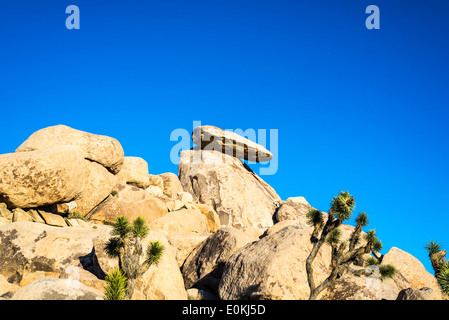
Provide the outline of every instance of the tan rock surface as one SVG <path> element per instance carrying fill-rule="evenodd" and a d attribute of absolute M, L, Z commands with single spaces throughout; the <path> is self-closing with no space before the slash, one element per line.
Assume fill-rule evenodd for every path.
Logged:
<path fill-rule="evenodd" d="M 105 221 L 113 223 L 118 216 L 125 216 L 131 221 L 140 216 L 145 219 L 145 220 L 148 225 L 152 221 L 163 216 L 168 213 L 167 207 L 164 202 L 143 189 L 128 185 L 121 185 L 116 187 L 117 195 L 111 196 L 91 212 L 87 217 L 90 219 L 98 221 Z"/>
<path fill-rule="evenodd" d="M 63 146 L 54 148 L 36 151 L 7 154 L 0 155 L 0 170 L 1 174 L 0 185 L 0 201 L 7 203 L 9 207 L 30 208 L 49 205 L 56 203 L 68 202 L 80 195 L 84 188 L 85 182 L 86 168 L 81 149 L 73 146 Z"/>
<path fill-rule="evenodd" d="M 273 225 L 272 217 L 281 200 L 273 189 L 238 159 L 213 151 L 200 151 L 189 150 L 181 152 L 179 168 L 179 174 L 181 182 L 185 190 L 193 195 L 201 203 L 207 204 L 215 210 L 219 216 L 221 224 L 241 228 L 250 226 L 260 228 L 269 227 Z"/>
<path fill-rule="evenodd" d="M 97 162 L 107 168 L 114 173 L 118 173 L 123 165 L 124 153 L 123 149 L 119 142 L 115 139 L 107 136 L 94 134 L 78 130 L 62 125 L 58 125 L 42 129 L 33 133 L 30 137 L 17 148 L 16 152 L 24 152 L 44 149 L 68 145 L 80 147 L 84 158 Z"/>

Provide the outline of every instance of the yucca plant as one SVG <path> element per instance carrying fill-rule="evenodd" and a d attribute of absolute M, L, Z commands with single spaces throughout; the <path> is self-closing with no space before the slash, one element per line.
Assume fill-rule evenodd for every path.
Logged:
<path fill-rule="evenodd" d="M 424 247 L 428 253 L 432 266 L 433 267 L 435 276 L 437 276 L 438 275 L 443 264 L 446 260 L 445 255 L 446 257 L 446 252 L 443 248 L 442 244 L 434 240 L 430 240 Z"/>
<path fill-rule="evenodd" d="M 434 240 L 430 240 L 425 246 L 425 248 L 428 252 L 430 261 L 434 270 L 435 276 L 440 287 L 443 293 L 449 295 L 449 262 L 446 256 L 446 250 L 444 250 L 442 244 Z"/>
<path fill-rule="evenodd" d="M 105 292 L 104 293 L 104 300 L 125 300 L 127 292 L 127 279 L 125 274 L 122 270 L 118 269 L 114 269 L 110 274 L 105 277 L 106 284 L 104 288 Z"/>
<path fill-rule="evenodd" d="M 438 275 L 437 274 L 437 279 L 439 286 L 440 284 L 441 289 L 444 294 L 449 295 L 449 263 L 446 261 L 442 266 Z"/>
<path fill-rule="evenodd" d="M 119 261 L 119 268 L 123 271 L 127 278 L 126 299 L 131 299 L 134 292 L 134 288 L 136 279 L 144 274 L 153 264 L 157 266 L 164 252 L 164 246 L 158 241 L 154 241 L 149 244 L 146 250 L 143 262 L 141 262 L 141 257 L 143 252 L 142 243 L 142 239 L 148 236 L 149 230 L 145 223 L 144 219 L 140 217 L 136 218 L 131 225 L 126 217 L 120 216 L 116 218 L 111 235 L 113 235 L 105 245 L 105 250 L 110 257 L 117 257 Z"/>
<path fill-rule="evenodd" d="M 350 264 L 360 260 L 363 255 L 369 253 L 373 253 L 382 249 L 382 244 L 379 240 L 374 230 L 368 231 L 365 237 L 365 244 L 359 245 L 361 236 L 362 228 L 368 225 L 368 215 L 364 212 L 359 213 L 355 220 L 356 226 L 348 241 L 341 241 L 341 232 L 338 227 L 346 220 L 350 219 L 355 207 L 355 201 L 352 195 L 347 191 L 340 193 L 332 199 L 326 222 L 322 221 L 317 211 L 310 210 L 307 216 L 308 223 L 314 226 L 313 236 L 314 240 L 312 249 L 306 261 L 306 269 L 310 291 L 309 299 L 314 300 L 324 290 L 348 269 Z M 332 249 L 331 264 L 331 274 L 320 284 L 316 286 L 312 265 L 313 262 L 324 243 L 330 245 Z"/>
<path fill-rule="evenodd" d="M 379 260 L 377 258 L 373 257 L 369 257 L 365 260 L 364 264 L 366 267 L 369 266 L 373 265 L 376 266 L 380 264 Z"/>
<path fill-rule="evenodd" d="M 379 268 L 379 272 L 382 279 L 386 279 L 394 277 L 394 276 L 396 273 L 396 268 L 393 266 L 389 264 L 385 264 L 387 265 L 380 265 Z"/>
<path fill-rule="evenodd" d="M 312 233 L 311 240 L 312 242 L 316 242 L 319 231 L 320 231 L 324 224 L 324 220 L 322 212 L 316 209 L 313 209 L 309 210 L 306 216 L 308 224 L 314 226 L 314 229 Z"/>

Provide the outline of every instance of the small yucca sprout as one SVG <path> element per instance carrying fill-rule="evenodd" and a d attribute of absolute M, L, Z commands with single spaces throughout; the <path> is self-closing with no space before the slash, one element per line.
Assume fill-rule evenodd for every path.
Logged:
<path fill-rule="evenodd" d="M 429 255 L 430 256 L 439 252 L 443 250 L 443 246 L 439 243 L 434 240 L 430 240 L 425 246 L 425 249 L 428 251 Z"/>
<path fill-rule="evenodd" d="M 312 209 L 308 211 L 306 216 L 307 220 L 307 222 L 309 225 L 321 227 L 323 225 L 324 221 L 322 212 L 316 209 Z"/>
<path fill-rule="evenodd" d="M 386 265 L 380 265 L 379 268 L 379 272 L 382 278 L 382 279 L 386 279 L 391 278 L 396 274 L 396 268 L 393 266 L 388 264 Z"/>
<path fill-rule="evenodd" d="M 361 212 L 356 218 L 355 220 L 356 224 L 361 226 L 362 227 L 367 226 L 369 222 L 368 220 L 368 216 L 365 212 Z"/>
<path fill-rule="evenodd" d="M 340 192 L 336 198 L 335 196 L 331 202 L 331 206 L 330 213 L 334 214 L 340 221 L 344 221 L 350 218 L 351 215 L 355 207 L 355 201 L 352 195 L 350 195 L 348 191 L 344 192 Z"/>
<path fill-rule="evenodd" d="M 114 269 L 110 274 L 106 276 L 105 281 L 106 279 L 106 284 L 104 288 L 104 300 L 125 300 L 127 291 L 127 279 L 125 273 L 119 269 Z"/>
<path fill-rule="evenodd" d="M 157 266 L 162 256 L 165 249 L 164 245 L 162 244 L 158 241 L 154 241 L 152 242 L 151 242 L 147 249 L 146 263 L 150 265 L 154 264 Z"/>
<path fill-rule="evenodd" d="M 365 266 L 375 265 L 379 265 L 379 260 L 377 258 L 373 257 L 368 257 L 365 261 Z"/>
<path fill-rule="evenodd" d="M 135 237 L 145 238 L 148 234 L 149 233 L 149 229 L 145 224 L 145 220 L 141 217 L 137 217 L 133 222 L 132 232 Z"/>
<path fill-rule="evenodd" d="M 326 240 L 328 244 L 332 245 L 330 246 L 334 246 L 336 245 L 340 242 L 341 236 L 342 234 L 340 229 L 336 228 L 337 229 L 332 230 L 328 235 Z"/>

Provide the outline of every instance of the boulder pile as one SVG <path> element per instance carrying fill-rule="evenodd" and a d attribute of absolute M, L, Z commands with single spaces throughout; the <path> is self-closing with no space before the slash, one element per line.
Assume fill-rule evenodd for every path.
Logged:
<path fill-rule="evenodd" d="M 36 131 L 12 153 L 0 155 L 0 299 L 27 300 L 70 300 L 75 299 L 104 300 L 105 277 L 113 270 L 119 267 L 117 259 L 108 255 L 106 245 L 111 236 L 111 225 L 119 215 L 131 220 L 142 216 L 150 230 L 142 245 L 158 240 L 165 248 L 161 261 L 136 280 L 133 300 L 175 300 L 198 299 L 213 300 L 268 299 L 279 300 L 308 298 L 309 292 L 305 263 L 312 246 L 310 239 L 313 229 L 307 222 L 306 214 L 313 208 L 304 197 L 292 197 L 283 201 L 272 187 L 260 178 L 244 161 L 268 162 L 274 156 L 262 146 L 241 136 L 210 126 L 197 127 L 191 135 L 196 148 L 181 152 L 178 173 L 150 174 L 148 163 L 142 158 L 125 156 L 122 146 L 116 139 L 59 125 Z M 381 262 L 395 265 L 397 272 L 393 278 L 383 280 L 373 289 L 368 277 L 346 273 L 320 295 L 320 299 L 444 299 L 434 278 L 415 257 L 397 248 L 391 248 Z M 313 264 L 316 280 L 320 282 L 329 275 L 331 260 L 331 248 L 325 245 Z M 348 238 L 355 227 L 342 225 L 343 237 Z M 364 269 L 362 265 L 353 265 L 355 269 Z"/>

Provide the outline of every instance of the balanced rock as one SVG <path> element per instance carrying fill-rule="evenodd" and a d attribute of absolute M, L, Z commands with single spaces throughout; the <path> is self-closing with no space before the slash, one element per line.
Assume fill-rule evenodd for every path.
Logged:
<path fill-rule="evenodd" d="M 62 146 L 49 149 L 0 155 L 0 170 L 1 174 L 0 183 L 0 202 L 8 203 L 8 207 L 29 208 L 50 205 L 56 203 L 60 203 L 69 202 L 81 194 L 85 185 L 86 165 L 81 148 L 71 146 Z"/>
<path fill-rule="evenodd" d="M 179 167 L 179 176 L 184 190 L 193 195 L 200 203 L 207 204 L 216 211 L 220 219 L 221 225 L 227 225 L 240 228 L 245 227 L 269 227 L 273 225 L 272 217 L 281 200 L 274 190 L 239 159 L 215 151 L 187 150 L 181 152 Z"/>
<path fill-rule="evenodd" d="M 150 186 L 148 164 L 145 160 L 139 157 L 125 157 L 124 159 L 123 166 L 119 173 L 116 176 L 119 183 L 125 184 L 129 184 L 144 189 Z"/>
<path fill-rule="evenodd" d="M 44 149 L 66 145 L 79 146 L 83 152 L 83 157 L 92 161 L 98 162 L 109 170 L 114 173 L 118 173 L 123 165 L 124 155 L 123 149 L 119 142 L 115 139 L 107 136 L 94 134 L 78 130 L 62 125 L 58 125 L 42 129 L 34 133 L 21 145 L 17 148 L 16 152 L 24 152 Z"/>
<path fill-rule="evenodd" d="M 265 147 L 230 131 L 226 131 L 213 126 L 206 125 L 198 127 L 193 130 L 192 137 L 193 142 L 203 150 L 213 150 L 238 158 L 256 162 L 261 162 L 270 161 L 273 157 L 272 153 L 268 151 Z"/>
<path fill-rule="evenodd" d="M 104 221 L 113 223 L 118 216 L 125 216 L 131 221 L 132 221 L 139 216 L 145 219 L 146 223 L 148 224 L 152 221 L 163 216 L 168 213 L 166 205 L 163 201 L 155 197 L 150 193 L 145 190 L 129 185 L 118 185 L 116 188 L 116 195 L 110 196 L 93 210 L 91 212 L 87 217 L 92 220 Z"/>

